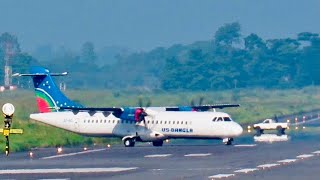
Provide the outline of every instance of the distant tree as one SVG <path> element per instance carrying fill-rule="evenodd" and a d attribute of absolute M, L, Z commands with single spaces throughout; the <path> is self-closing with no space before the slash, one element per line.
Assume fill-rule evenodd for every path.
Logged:
<path fill-rule="evenodd" d="M 234 23 L 225 24 L 225 25 L 219 28 L 216 32 L 214 37 L 216 44 L 221 45 L 232 46 L 233 43 L 238 43 L 240 40 L 240 36 L 241 36 L 240 32 L 241 28 L 239 23 L 238 22 L 234 22 Z"/>
<path fill-rule="evenodd" d="M 319 37 L 319 34 L 315 33 L 307 32 L 301 32 L 303 33 L 299 33 L 298 36 L 298 40 L 301 41 L 310 41 Z"/>
<path fill-rule="evenodd" d="M 90 63 L 95 64 L 97 57 L 95 51 L 94 44 L 91 42 L 85 42 L 82 46 L 81 50 L 81 54 L 80 59 L 81 57 L 81 62 L 87 63 L 90 64 Z"/>
<path fill-rule="evenodd" d="M 8 49 L 12 55 L 19 54 L 21 52 L 20 47 L 20 43 L 19 45 L 17 37 L 6 32 L 7 33 L 3 33 L 0 37 L 0 57 L 4 58 L 2 57 L 5 55 L 6 49 Z"/>
<path fill-rule="evenodd" d="M 248 36 L 244 38 L 245 45 L 245 49 L 249 51 L 252 51 L 258 49 L 265 49 L 266 47 L 266 45 L 262 38 L 261 38 L 257 35 L 253 33 Z"/>

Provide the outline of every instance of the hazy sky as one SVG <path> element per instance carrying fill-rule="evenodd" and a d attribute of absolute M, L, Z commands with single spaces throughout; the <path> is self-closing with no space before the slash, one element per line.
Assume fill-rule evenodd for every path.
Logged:
<path fill-rule="evenodd" d="M 294 37 L 297 33 L 305 31 L 320 32 L 320 0 L 222 0 L 97 0 L 29 0 L 25 1 L 19 0 L 0 0 L 0 33 L 9 32 L 17 36 L 24 51 L 31 51 L 40 45 L 50 44 L 57 47 L 63 45 L 78 50 L 85 41 L 93 41 L 97 48 L 108 46 L 122 46 L 138 50 L 148 50 L 160 46 L 168 46 L 179 43 L 186 44 L 199 40 L 209 40 L 214 36 L 214 32 L 223 24 L 237 21 L 241 24 L 243 34 L 247 35 L 252 32 L 256 33 L 264 38 Z"/>

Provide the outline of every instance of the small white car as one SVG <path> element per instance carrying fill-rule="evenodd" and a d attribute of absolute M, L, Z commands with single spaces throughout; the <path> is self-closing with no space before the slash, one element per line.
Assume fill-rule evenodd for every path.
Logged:
<path fill-rule="evenodd" d="M 283 135 L 286 128 L 287 130 L 288 126 L 288 123 L 281 123 L 274 121 L 276 120 L 270 119 L 265 119 L 262 123 L 258 123 L 253 125 L 253 128 L 257 131 L 257 135 L 261 135 L 262 134 L 264 130 L 276 130 L 278 131 L 278 135 Z"/>

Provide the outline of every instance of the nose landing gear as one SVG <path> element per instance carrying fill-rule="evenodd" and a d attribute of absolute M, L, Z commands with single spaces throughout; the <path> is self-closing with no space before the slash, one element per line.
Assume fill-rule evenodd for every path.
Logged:
<path fill-rule="evenodd" d="M 233 139 L 234 138 L 224 138 L 223 141 L 224 144 L 227 145 L 232 145 Z"/>

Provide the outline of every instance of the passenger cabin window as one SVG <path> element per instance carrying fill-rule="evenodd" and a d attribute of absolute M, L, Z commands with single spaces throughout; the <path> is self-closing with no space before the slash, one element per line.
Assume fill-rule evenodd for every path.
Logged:
<path fill-rule="evenodd" d="M 223 117 L 224 121 L 231 121 L 231 118 L 229 117 L 224 117 L 224 119 Z"/>

